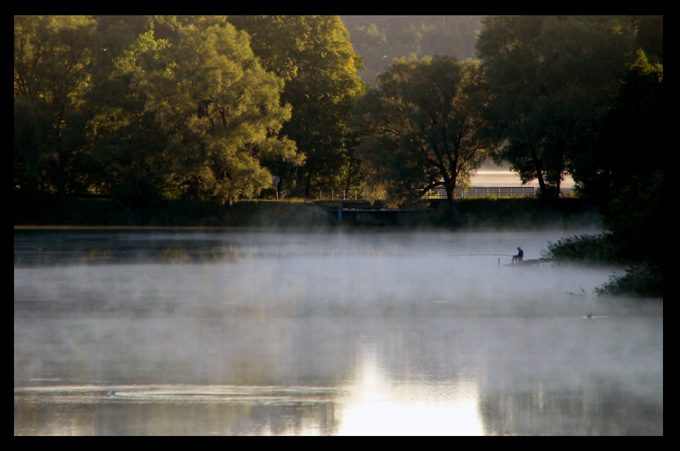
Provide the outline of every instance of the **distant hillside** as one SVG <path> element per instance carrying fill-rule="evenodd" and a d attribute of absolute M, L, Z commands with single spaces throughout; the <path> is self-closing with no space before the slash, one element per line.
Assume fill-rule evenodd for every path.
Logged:
<path fill-rule="evenodd" d="M 376 75 L 385 69 L 393 59 L 414 54 L 419 58 L 425 56 L 442 55 L 451 56 L 461 60 L 476 57 L 474 48 L 482 16 L 418 16 L 402 15 L 368 16 L 355 15 L 341 17 L 350 34 L 350 40 L 356 52 L 364 57 L 365 72 L 358 73 L 364 81 L 374 84 Z"/>

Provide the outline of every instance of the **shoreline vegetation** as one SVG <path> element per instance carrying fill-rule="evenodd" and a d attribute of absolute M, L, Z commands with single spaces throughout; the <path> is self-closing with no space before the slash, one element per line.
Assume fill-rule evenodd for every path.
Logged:
<path fill-rule="evenodd" d="M 580 198 L 563 198 L 548 202 L 535 198 L 483 198 L 458 200 L 456 217 L 452 220 L 445 205 L 432 204 L 421 210 L 393 210 L 399 213 L 388 223 L 363 223 L 338 217 L 337 210 L 344 207 L 342 201 L 260 200 L 236 202 L 233 206 L 224 206 L 217 202 L 178 200 L 158 200 L 150 204 L 129 208 L 114 200 L 101 198 L 73 199 L 70 213 L 63 212 L 58 199 L 15 199 L 15 229 L 54 228 L 169 228 L 210 230 L 251 229 L 317 232 L 340 228 L 392 229 L 405 230 L 531 230 L 554 228 L 565 230 L 565 237 L 554 243 L 549 242 L 543 256 L 566 262 L 599 265 L 615 264 L 626 267 L 624 276 L 611 276 L 610 281 L 595 291 L 599 295 L 617 295 L 656 298 L 663 298 L 663 267 L 626 256 L 624 246 L 612 239 L 612 235 L 605 232 L 591 235 L 569 236 L 570 231 L 585 228 L 602 229 L 602 219 L 596 208 Z M 364 202 L 361 206 L 380 210 L 380 202 Z"/>
<path fill-rule="evenodd" d="M 262 227 L 311 230 L 347 226 L 388 226 L 408 229 L 421 228 L 447 228 L 455 230 L 469 228 L 531 229 L 553 227 L 566 229 L 586 226 L 601 227 L 602 218 L 594 207 L 579 198 L 563 198 L 547 202 L 538 198 L 486 198 L 463 199 L 456 202 L 456 216 L 452 219 L 444 202 L 433 202 L 419 209 L 393 209 L 400 214 L 391 222 L 358 222 L 338 217 L 337 209 L 386 211 L 381 201 L 371 201 L 242 200 L 226 206 L 215 201 L 177 200 L 157 200 L 140 205 L 124 205 L 118 201 L 106 198 L 76 198 L 71 200 L 69 212 L 65 212 L 56 196 L 42 196 L 38 199 L 15 194 L 14 217 L 15 227 L 28 226 L 199 227 Z"/>
<path fill-rule="evenodd" d="M 613 264 L 625 267 L 625 275 L 612 275 L 607 283 L 595 290 L 597 295 L 628 296 L 646 298 L 663 298 L 663 262 L 641 258 L 634 258 L 627 254 L 626 243 L 617 242 L 612 234 L 607 232 L 596 234 L 565 237 L 554 243 L 548 242 L 548 249 L 542 252 L 546 257 L 567 262 L 574 262 L 589 265 L 606 265 Z"/>

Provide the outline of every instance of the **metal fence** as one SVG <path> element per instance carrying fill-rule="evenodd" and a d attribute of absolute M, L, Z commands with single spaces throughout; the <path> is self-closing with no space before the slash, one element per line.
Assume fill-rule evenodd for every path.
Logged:
<path fill-rule="evenodd" d="M 535 187 L 521 186 L 523 187 L 472 187 L 465 189 L 455 189 L 455 195 L 457 199 L 489 196 L 500 197 L 530 197 L 535 196 Z M 357 200 L 365 198 L 362 189 L 337 189 L 325 188 L 319 190 L 319 200 Z M 437 188 L 430 191 L 425 197 L 428 199 L 447 199 L 446 190 L 442 188 Z"/>
<path fill-rule="evenodd" d="M 319 200 L 355 200 L 364 199 L 363 194 L 363 189 L 338 189 L 324 188 L 319 190 Z"/>
<path fill-rule="evenodd" d="M 535 188 L 523 186 L 521 187 L 472 187 L 464 189 L 455 189 L 455 195 L 458 199 L 490 196 L 499 197 L 530 197 L 535 196 Z M 436 188 L 438 189 L 431 190 L 429 198 L 434 199 L 447 199 L 446 191 L 442 188 Z"/>

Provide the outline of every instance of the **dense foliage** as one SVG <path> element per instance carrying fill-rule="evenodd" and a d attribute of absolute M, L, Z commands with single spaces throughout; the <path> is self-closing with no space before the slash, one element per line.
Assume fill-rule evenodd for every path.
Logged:
<path fill-rule="evenodd" d="M 484 132 L 489 126 L 485 118 L 485 106 L 489 101 L 489 93 L 477 63 L 473 61 L 460 62 L 450 57 L 425 58 L 419 61 L 413 57 L 395 60 L 386 72 L 379 75 L 377 86 L 358 102 L 353 123 L 361 141 L 357 153 L 364 163 L 369 183 L 383 187 L 389 201 L 400 205 L 410 199 L 420 199 L 432 189 L 441 186 L 446 190 L 452 213 L 455 187 L 467 185 L 470 176 L 489 155 L 495 151 L 499 143 Z"/>
<path fill-rule="evenodd" d="M 362 92 L 363 84 L 356 73 L 360 62 L 348 40 L 348 33 L 337 16 L 253 16 L 250 23 L 242 18 L 178 16 L 16 16 L 14 38 L 14 189 L 21 196 L 33 191 L 58 193 L 67 211 L 71 195 L 111 195 L 126 208 L 134 208 L 150 197 L 213 199 L 226 203 L 255 196 L 272 185 L 274 175 L 292 180 L 290 188 L 304 184 L 307 193 L 314 181 L 348 171 L 351 156 L 342 131 L 355 97 Z M 266 30 L 273 34 L 262 37 L 256 30 Z M 268 55 L 264 49 L 275 47 Z"/>
<path fill-rule="evenodd" d="M 249 33 L 253 50 L 268 70 L 280 76 L 285 82 L 280 99 L 292 106 L 291 118 L 284 123 L 280 134 L 294 141 L 305 158 L 304 163 L 298 165 L 282 160 L 277 164 L 270 167 L 294 196 L 307 198 L 321 188 L 358 186 L 358 164 L 353 154 L 353 149 L 346 125 L 355 101 L 365 91 L 365 85 L 357 75 L 357 71 L 361 69 L 361 59 L 355 52 L 349 40 L 349 34 L 338 16 L 232 16 L 229 21 Z"/>
<path fill-rule="evenodd" d="M 499 115 L 496 124 L 499 134 L 507 140 L 500 158 L 509 161 L 512 169 L 518 172 L 523 181 L 537 180 L 544 196 L 558 196 L 561 181 L 569 170 L 571 154 L 588 145 L 597 126 L 617 93 L 618 84 L 634 51 L 634 36 L 631 22 L 623 18 L 607 16 L 488 16 L 483 21 L 483 28 L 477 44 L 478 53 L 483 62 L 483 69 L 495 98 L 494 107 Z"/>

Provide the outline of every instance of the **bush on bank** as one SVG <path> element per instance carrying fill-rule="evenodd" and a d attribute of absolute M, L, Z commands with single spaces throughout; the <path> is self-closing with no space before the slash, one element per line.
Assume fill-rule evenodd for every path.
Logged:
<path fill-rule="evenodd" d="M 596 292 L 601 295 L 616 295 L 661 298 L 663 297 L 663 268 L 649 263 L 642 263 L 627 268 L 625 274 L 621 276 L 611 276 L 609 282 L 598 288 L 596 288 Z"/>
<path fill-rule="evenodd" d="M 565 261 L 599 264 L 628 265 L 624 275 L 612 275 L 608 282 L 595 290 L 598 295 L 624 295 L 629 296 L 663 298 L 663 263 L 658 261 L 632 259 L 625 243 L 616 240 L 612 233 L 603 233 L 598 235 L 585 235 L 562 238 L 556 243 L 549 242 L 548 247 L 543 256 Z"/>

